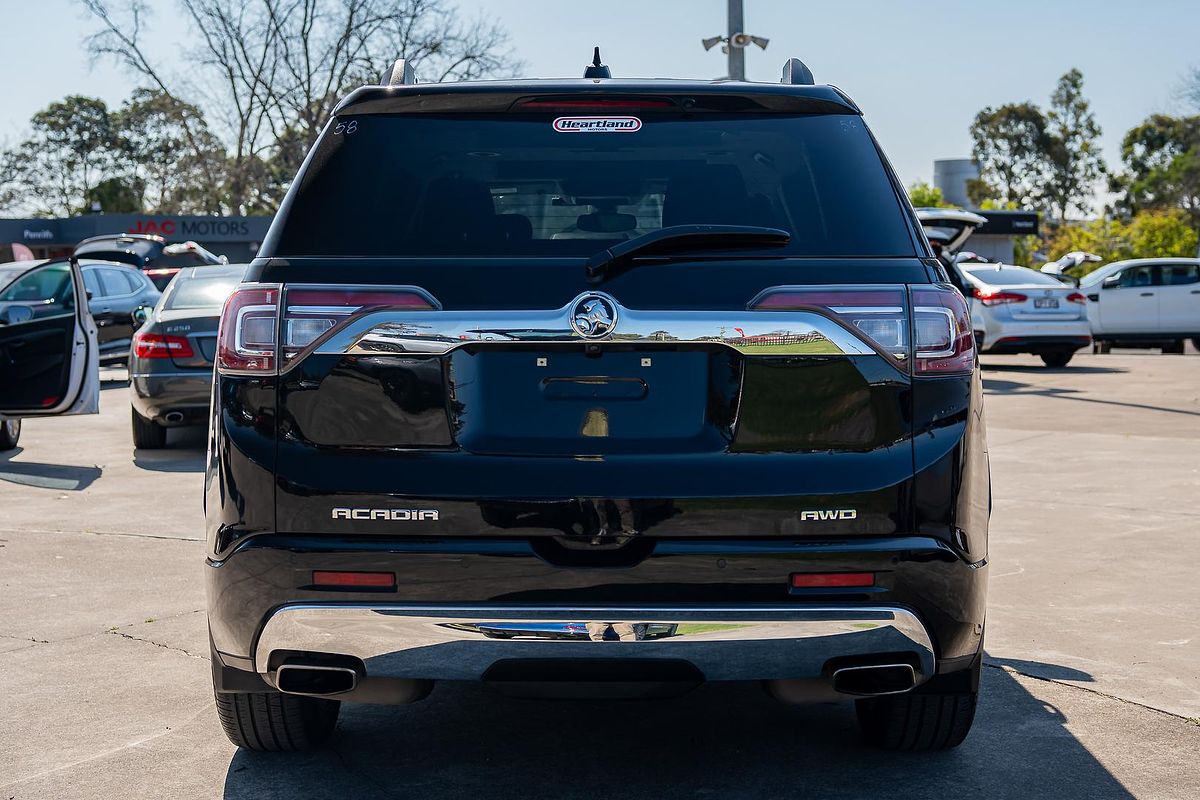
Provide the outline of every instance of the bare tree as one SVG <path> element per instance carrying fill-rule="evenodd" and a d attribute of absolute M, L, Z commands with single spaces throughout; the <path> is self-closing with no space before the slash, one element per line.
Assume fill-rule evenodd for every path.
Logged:
<path fill-rule="evenodd" d="M 282 148 L 293 162 L 297 142 L 307 149 L 329 118 L 339 97 L 353 87 L 375 80 L 384 67 L 397 57 L 409 58 L 428 80 L 465 80 L 514 70 L 520 65 L 512 57 L 504 30 L 486 18 L 464 19 L 455 7 L 444 0 L 176 0 L 194 29 L 193 68 L 187 76 L 168 76 L 148 58 L 140 40 L 147 11 L 145 0 L 80 0 L 101 25 L 89 42 L 95 52 L 113 57 L 168 98 L 190 102 L 204 110 L 210 127 L 224 142 L 228 160 L 221 176 L 228 211 L 272 211 L 279 192 L 265 190 L 263 176 L 273 172 L 269 163 Z M 197 132 L 188 133 L 199 164 L 202 142 Z"/>

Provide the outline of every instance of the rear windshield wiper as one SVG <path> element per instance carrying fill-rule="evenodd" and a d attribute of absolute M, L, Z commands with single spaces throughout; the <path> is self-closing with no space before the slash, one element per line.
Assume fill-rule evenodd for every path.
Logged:
<path fill-rule="evenodd" d="M 593 283 L 631 268 L 636 257 L 645 256 L 668 255 L 682 252 L 786 246 L 792 235 L 783 229 L 756 226 L 687 224 L 665 227 L 619 243 L 590 257 L 586 263 L 587 279 Z"/>

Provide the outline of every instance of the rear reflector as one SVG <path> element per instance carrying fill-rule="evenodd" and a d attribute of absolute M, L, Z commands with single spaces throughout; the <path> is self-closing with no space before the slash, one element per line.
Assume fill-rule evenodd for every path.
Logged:
<path fill-rule="evenodd" d="M 796 573 L 791 575 L 791 588 L 855 588 L 870 587 L 874 585 L 874 573 Z"/>
<path fill-rule="evenodd" d="M 148 333 L 139 333 L 134 336 L 133 343 L 133 352 L 136 357 L 150 359 L 175 357 L 184 358 L 191 358 L 195 356 L 190 343 L 186 337 Z"/>
<path fill-rule="evenodd" d="M 327 586 L 349 588 L 383 588 L 394 589 L 396 585 L 395 573 L 372 572 L 335 571 L 312 571 L 312 585 L 320 587 Z"/>

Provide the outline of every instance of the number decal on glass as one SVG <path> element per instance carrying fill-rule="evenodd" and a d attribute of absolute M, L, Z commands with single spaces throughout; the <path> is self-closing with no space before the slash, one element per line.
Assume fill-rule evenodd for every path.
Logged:
<path fill-rule="evenodd" d="M 352 120 L 348 122 L 340 121 L 334 126 L 333 135 L 340 135 L 344 133 L 348 135 L 357 131 L 357 120 Z"/>

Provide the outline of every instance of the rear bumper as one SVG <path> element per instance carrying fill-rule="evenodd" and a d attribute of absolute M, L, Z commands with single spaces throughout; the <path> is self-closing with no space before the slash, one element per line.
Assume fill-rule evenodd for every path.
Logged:
<path fill-rule="evenodd" d="M 707 680 L 815 679 L 829 676 L 833 664 L 887 654 L 892 661 L 903 660 L 913 666 L 920 682 L 935 674 L 936 658 L 930 634 L 914 612 L 903 608 L 882 606 L 784 606 L 673 607 L 411 606 L 388 604 L 293 604 L 276 609 L 267 620 L 255 648 L 254 671 L 267 676 L 290 658 L 311 658 L 315 653 L 361 660 L 366 677 L 451 680 L 482 680 L 500 662 L 530 659 L 589 659 L 687 662 Z M 585 624 L 592 636 L 584 640 L 560 638 L 553 632 L 564 623 Z M 517 638 L 499 639 L 488 633 L 498 626 L 527 626 Z"/>
<path fill-rule="evenodd" d="M 141 416 L 154 420 L 160 424 L 200 424 L 207 421 L 213 378 L 212 372 L 207 370 L 188 371 L 175 369 L 163 373 L 143 372 L 138 370 L 137 362 L 131 364 L 131 402 Z M 165 415 L 176 411 L 183 415 L 183 419 L 170 422 L 165 419 Z"/>
<path fill-rule="evenodd" d="M 1012 335 L 993 339 L 990 343 L 986 343 L 982 352 L 990 354 L 1008 354 L 1050 351 L 1075 351 L 1090 345 L 1092 340 L 1090 335 L 1074 335 L 1070 336 L 1050 335 Z"/>
<path fill-rule="evenodd" d="M 1087 318 L 1041 321 L 1025 319 L 1006 319 L 988 310 L 974 318 L 976 331 L 982 330 L 984 335 L 980 344 L 982 351 L 1001 353 L 1035 352 L 1046 349 L 1077 349 L 1088 346 L 1091 342 L 1091 327 Z"/>
<path fill-rule="evenodd" d="M 367 675 L 411 678 L 478 679 L 499 660 L 516 659 L 643 658 L 690 661 L 711 680 L 819 676 L 830 659 L 903 653 L 923 677 L 978 654 L 982 641 L 987 575 L 986 561 L 974 563 L 938 539 L 916 536 L 810 541 L 787 539 L 656 540 L 636 561 L 620 565 L 554 564 L 555 553 L 528 539 L 439 540 L 266 534 L 250 538 L 220 561 L 209 561 L 206 570 L 211 644 L 225 666 L 267 676 L 291 653 L 325 654 L 361 660 Z M 385 590 L 336 591 L 312 585 L 314 570 L 393 572 L 397 587 Z M 799 572 L 872 572 L 875 586 L 847 589 L 791 589 L 789 575 Z M 636 642 L 622 642 L 616 625 L 626 623 L 640 630 Z M 602 641 L 592 641 L 588 623 L 606 624 Z"/>

